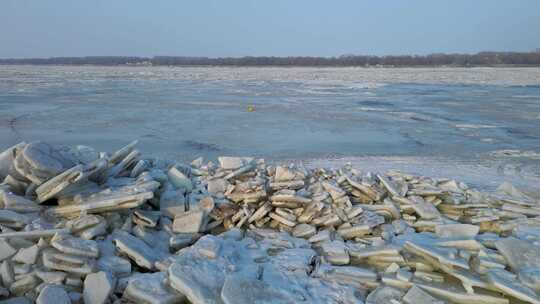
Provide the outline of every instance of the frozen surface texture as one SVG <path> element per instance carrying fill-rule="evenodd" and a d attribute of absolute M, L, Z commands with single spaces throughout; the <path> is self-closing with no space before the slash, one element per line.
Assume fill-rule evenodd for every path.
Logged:
<path fill-rule="evenodd" d="M 215 158 L 220 155 L 251 155 L 272 160 L 320 160 L 340 163 L 343 158 L 361 166 L 368 165 L 384 172 L 386 164 L 393 169 L 414 169 L 416 173 L 437 176 L 443 174 L 482 186 L 492 186 L 510 178 L 516 185 L 528 179 L 538 182 L 540 167 L 540 68 L 218 68 L 196 67 L 112 67 L 2 66 L 0 70 L 0 148 L 6 148 L 22 141 L 44 140 L 53 143 L 84 144 L 104 150 L 127 139 L 140 139 L 142 152 L 164 158 L 187 160 L 197 155 Z M 485 175 L 495 182 L 490 185 L 481 184 Z"/>

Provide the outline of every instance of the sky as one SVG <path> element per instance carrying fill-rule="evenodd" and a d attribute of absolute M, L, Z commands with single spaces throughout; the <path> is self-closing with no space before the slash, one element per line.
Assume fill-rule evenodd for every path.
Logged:
<path fill-rule="evenodd" d="M 159 55 L 220 57 L 231 56 L 336 56 L 344 54 L 382 55 L 445 53 L 474 53 L 480 51 L 530 51 L 540 47 L 540 0 L 293 0 L 89 0 L 0 0 L 0 58 L 113 55 L 118 56 L 150 56 Z"/>

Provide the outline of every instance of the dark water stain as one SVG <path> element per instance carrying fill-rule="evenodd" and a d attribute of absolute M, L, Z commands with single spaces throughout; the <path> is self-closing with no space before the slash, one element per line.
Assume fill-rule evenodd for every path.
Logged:
<path fill-rule="evenodd" d="M 20 137 L 20 133 L 17 126 L 18 122 L 19 122 L 23 119 L 28 117 L 31 115 L 28 113 L 20 115 L 19 115 L 8 120 L 8 123 L 9 127 L 14 134 L 18 137 Z"/>
<path fill-rule="evenodd" d="M 415 116 L 411 116 L 410 119 L 414 121 L 425 122 L 431 122 L 431 120 Z"/>
<path fill-rule="evenodd" d="M 158 135 L 154 134 L 145 134 L 140 137 L 145 138 L 160 139 L 162 139 L 162 137 Z"/>
<path fill-rule="evenodd" d="M 426 144 L 419 140 L 413 137 L 410 133 L 406 132 L 401 132 L 402 136 L 408 140 L 416 146 L 419 147 L 425 147 L 426 145 Z"/>
<path fill-rule="evenodd" d="M 518 138 L 525 139 L 540 139 L 540 136 L 533 135 L 531 134 L 527 131 L 522 129 L 517 128 L 513 128 L 509 127 L 511 128 L 505 128 L 506 132 L 509 134 Z"/>
<path fill-rule="evenodd" d="M 195 150 L 202 151 L 221 151 L 221 148 L 215 144 L 207 143 L 200 142 L 192 140 L 186 140 L 182 142 L 187 146 Z"/>
<path fill-rule="evenodd" d="M 387 107 L 394 107 L 394 104 L 390 102 L 384 101 L 377 101 L 369 100 L 365 100 L 363 101 L 358 101 L 357 104 L 363 106 L 378 107 L 376 106 Z"/>

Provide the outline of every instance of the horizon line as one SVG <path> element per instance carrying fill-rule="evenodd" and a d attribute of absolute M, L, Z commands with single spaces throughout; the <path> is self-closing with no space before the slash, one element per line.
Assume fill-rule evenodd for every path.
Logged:
<path fill-rule="evenodd" d="M 531 54 L 540 53 L 540 48 L 528 51 L 492 51 L 466 52 L 436 52 L 423 54 L 413 53 L 399 53 L 382 55 L 345 53 L 340 55 L 327 56 L 317 55 L 249 55 L 227 56 L 210 56 L 188 55 L 176 55 L 168 54 L 150 55 L 146 56 L 142 55 L 83 55 L 55 56 L 20 57 L 0 57 L 0 60 L 19 60 L 42 59 L 71 58 L 98 58 L 102 57 L 113 58 L 133 58 L 146 59 L 165 57 L 188 58 L 223 59 L 259 58 L 315 58 L 334 59 L 350 57 L 376 57 L 380 58 L 389 57 L 404 57 L 408 56 L 415 57 L 426 57 L 438 55 L 462 55 L 471 56 L 485 54 Z"/>

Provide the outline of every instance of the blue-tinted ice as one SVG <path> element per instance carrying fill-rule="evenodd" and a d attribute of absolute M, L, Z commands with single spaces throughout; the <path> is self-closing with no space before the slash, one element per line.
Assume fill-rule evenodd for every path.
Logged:
<path fill-rule="evenodd" d="M 140 139 L 140 148 L 149 155 L 188 161 L 200 155 L 211 158 L 221 155 L 245 155 L 263 157 L 270 160 L 303 160 L 309 163 L 335 164 L 350 161 L 368 170 L 401 169 L 413 173 L 458 178 L 480 186 L 493 186 L 504 180 L 535 186 L 540 180 L 540 68 L 485 68 L 463 69 L 440 68 L 418 69 L 308 68 L 98 67 L 62 67 L 0 66 L 0 149 L 21 141 L 43 140 L 55 143 L 89 145 L 103 150 L 115 149 L 134 139 Z M 248 111 L 248 106 L 253 106 L 254 112 Z"/>

